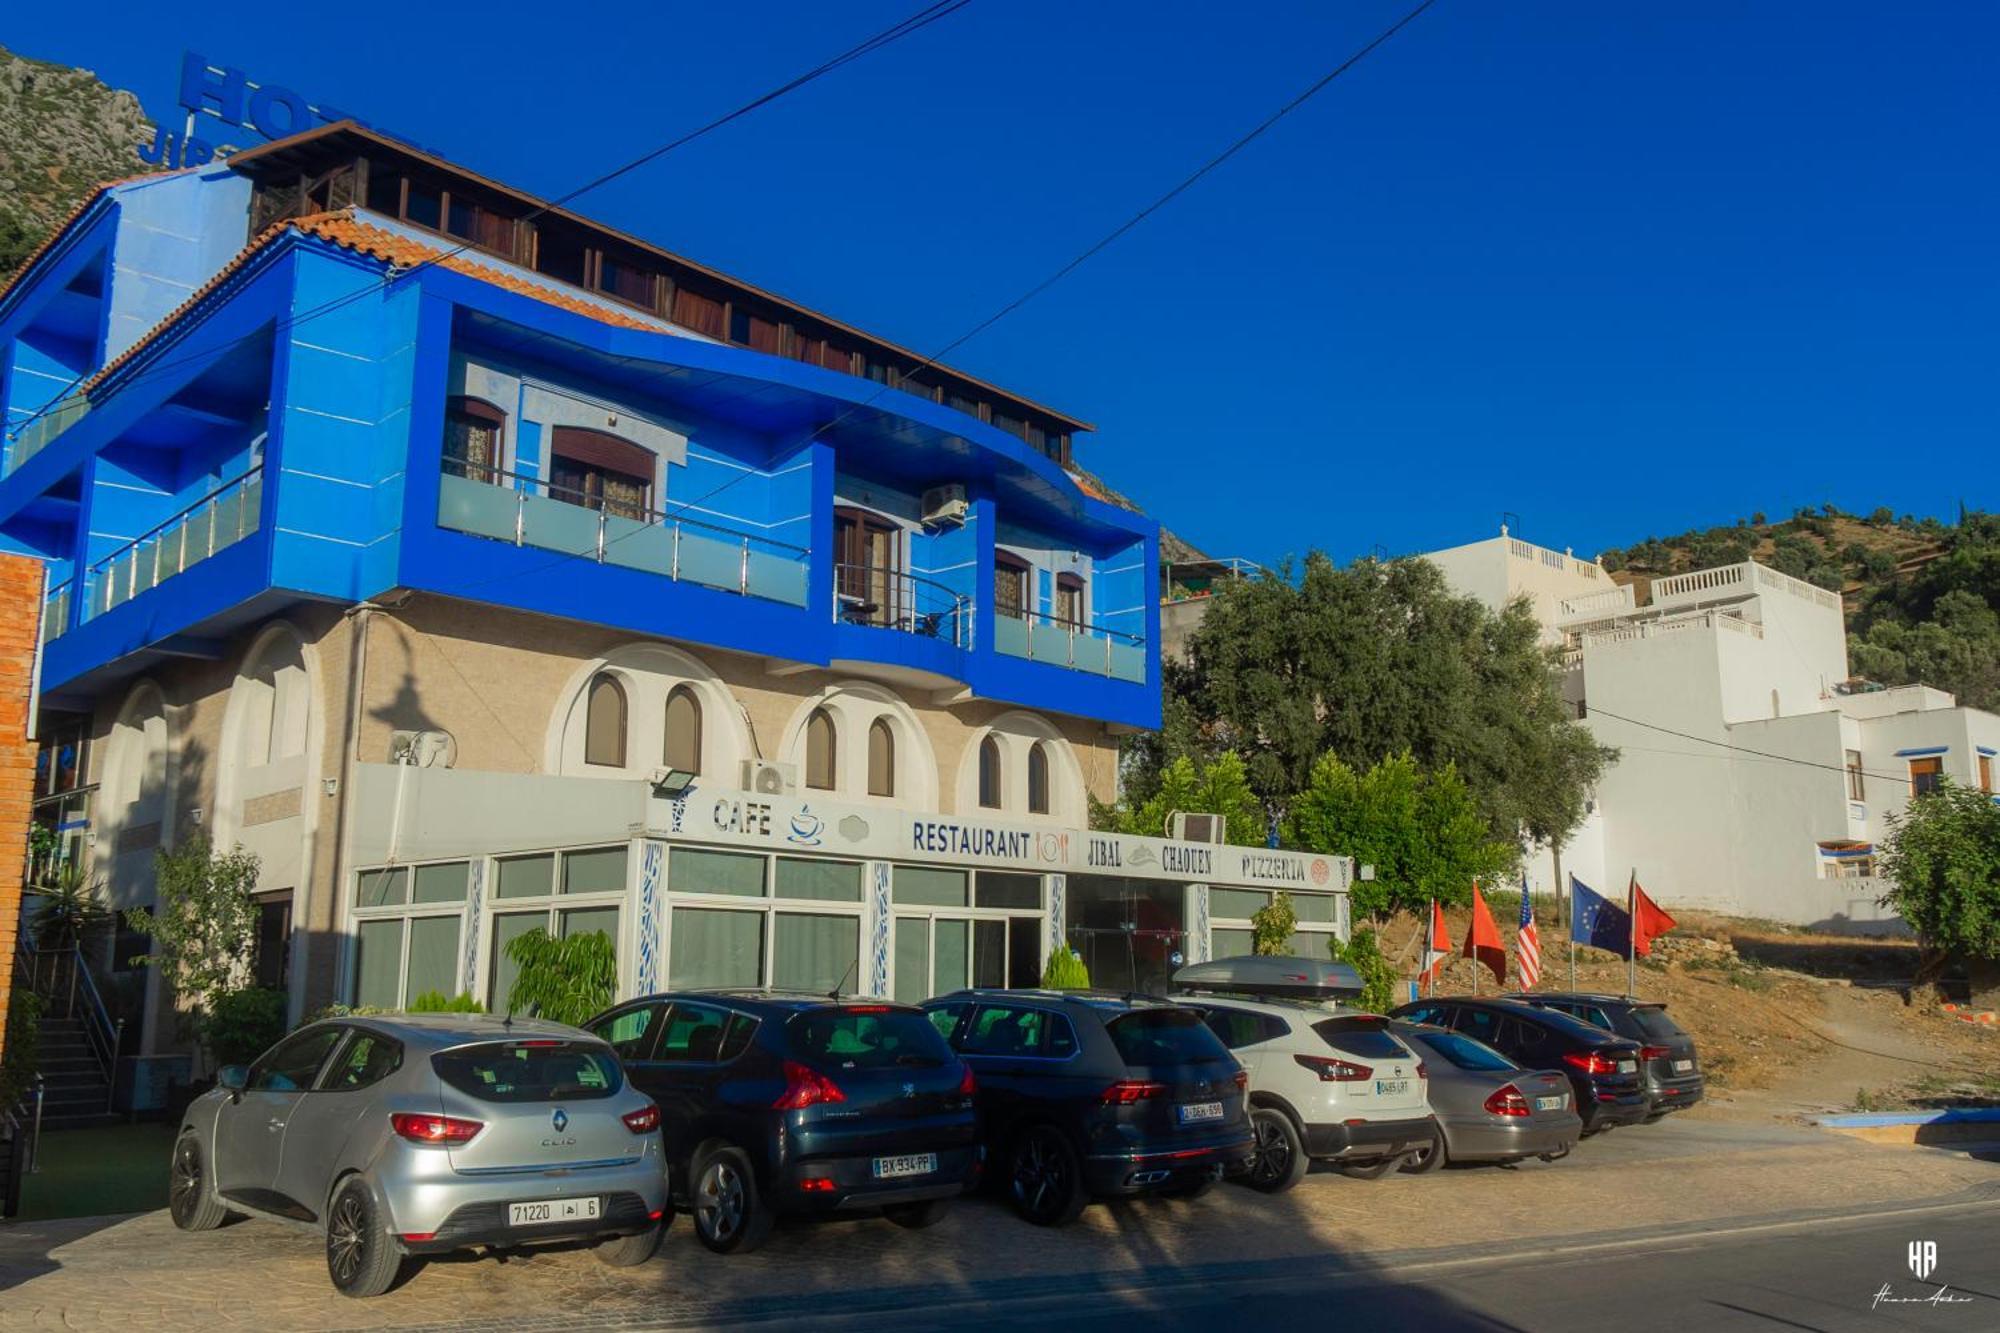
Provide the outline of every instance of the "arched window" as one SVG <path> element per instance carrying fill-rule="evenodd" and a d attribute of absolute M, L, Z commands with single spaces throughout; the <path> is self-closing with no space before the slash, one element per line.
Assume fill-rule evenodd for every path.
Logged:
<path fill-rule="evenodd" d="M 989 735 L 982 739 L 979 751 L 978 770 L 978 799 L 980 806 L 995 809 L 1002 807 L 1002 768 L 1000 747 L 995 737 Z"/>
<path fill-rule="evenodd" d="M 1027 762 L 1028 807 L 1031 813 L 1048 814 L 1050 809 L 1050 791 L 1048 758 L 1044 743 L 1037 741 L 1030 747 Z"/>
<path fill-rule="evenodd" d="M 895 779 L 895 739 L 888 719 L 877 717 L 870 726 L 868 753 L 868 794 L 875 796 L 892 797 L 896 794 Z"/>
<path fill-rule="evenodd" d="M 458 396 L 448 400 L 446 407 L 444 453 L 447 474 L 460 476 L 477 482 L 492 483 L 499 481 L 505 413 L 492 404 L 477 398 Z"/>
<path fill-rule="evenodd" d="M 701 771 L 702 739 L 702 716 L 700 703 L 693 690 L 686 685 L 678 685 L 671 690 L 666 700 L 664 762 L 669 768 L 697 774 Z"/>
<path fill-rule="evenodd" d="M 626 762 L 627 694 L 616 677 L 608 673 L 600 673 L 591 682 L 587 695 L 584 760 L 587 764 L 622 768 Z"/>
<path fill-rule="evenodd" d="M 809 717 L 806 728 L 806 786 L 814 789 L 834 791 L 836 785 L 837 761 L 837 735 L 833 717 L 824 709 L 815 709 Z"/>

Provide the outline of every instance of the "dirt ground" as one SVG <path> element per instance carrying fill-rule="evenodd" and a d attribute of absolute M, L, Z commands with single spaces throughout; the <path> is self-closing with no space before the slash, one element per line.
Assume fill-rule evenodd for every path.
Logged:
<path fill-rule="evenodd" d="M 1906 1004 L 1903 987 L 1916 971 L 1917 946 L 1909 940 L 1815 934 L 1770 923 L 1683 912 L 1676 930 L 1656 944 L 1656 956 L 1641 960 L 1635 971 L 1637 995 L 1666 1002 L 1677 1022 L 1695 1037 L 1709 1080 L 1709 1098 L 1719 1110 L 1757 1116 L 1797 1117 L 1833 1111 L 2000 1104 L 2000 1028 L 1966 1023 L 1932 1004 Z M 1626 981 L 1626 964 L 1603 951 L 1579 948 L 1574 987 L 1622 994 Z M 1570 989 L 1568 943 L 1560 925 L 1545 922 L 1541 989 Z M 1464 993 L 1473 986 L 1473 964 L 1455 958 L 1440 977 L 1440 991 Z M 1415 919 L 1400 917 L 1381 933 L 1393 960 L 1417 931 Z M 1514 906 L 1497 901 L 1492 908 L 1512 949 Z M 1463 940 L 1467 913 L 1447 912 L 1452 939 Z M 1485 994 L 1496 990 L 1490 973 L 1481 968 L 1477 988 Z M 1413 948 L 1400 961 L 1407 975 L 1415 973 Z M 1507 990 L 1519 987 L 1511 955 Z"/>

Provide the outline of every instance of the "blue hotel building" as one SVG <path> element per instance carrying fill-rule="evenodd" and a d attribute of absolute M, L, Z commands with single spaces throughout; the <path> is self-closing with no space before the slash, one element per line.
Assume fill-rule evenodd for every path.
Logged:
<path fill-rule="evenodd" d="M 0 542 L 44 561 L 41 812 L 121 908 L 152 899 L 154 853 L 198 834 L 260 857 L 261 940 L 245 974 L 288 990 L 295 1015 L 334 1000 L 393 1006 L 432 990 L 506 1004 L 512 937 L 601 929 L 616 943 L 621 991 L 718 984 L 842 987 L 914 998 L 968 982 L 1031 983 L 1053 942 L 1075 941 L 1104 982 L 1145 981 L 1236 939 L 1273 886 L 1301 895 L 1304 930 L 1340 931 L 1349 866 L 1338 860 L 1088 832 L 1088 802 L 1115 797 L 1118 734 L 1159 723 L 1158 526 L 1086 492 L 1066 469 L 1081 421 L 345 121 L 197 167 L 102 187 L 0 294 Z M 127 1055 L 171 1053 L 155 980 L 111 979 L 146 1018 Z M 106 950 L 114 975 L 133 947 Z"/>

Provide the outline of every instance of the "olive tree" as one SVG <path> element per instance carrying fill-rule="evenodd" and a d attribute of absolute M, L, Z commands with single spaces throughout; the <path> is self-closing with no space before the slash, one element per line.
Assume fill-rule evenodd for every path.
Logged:
<path fill-rule="evenodd" d="M 1902 815 L 1891 815 L 1881 866 L 1892 884 L 1880 902 L 1895 909 L 1917 934 L 1923 951 L 1917 981 L 1920 988 L 1933 985 L 1948 963 L 1955 958 L 1965 966 L 1976 1004 L 2000 1003 L 2000 808 L 1989 794 L 1946 782 L 1934 791 L 1914 798 Z"/>

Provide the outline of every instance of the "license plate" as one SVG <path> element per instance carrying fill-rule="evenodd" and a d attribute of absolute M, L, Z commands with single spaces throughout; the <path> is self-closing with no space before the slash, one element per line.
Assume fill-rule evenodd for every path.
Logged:
<path fill-rule="evenodd" d="M 1535 1099 L 1536 1108 L 1540 1110 L 1559 1110 L 1566 1104 L 1566 1097 L 1562 1095 L 1553 1095 L 1551 1096 L 1540 1096 Z"/>
<path fill-rule="evenodd" d="M 1378 1096 L 1398 1096 L 1407 1094 L 1411 1082 L 1407 1079 L 1375 1080 L 1375 1091 Z"/>
<path fill-rule="evenodd" d="M 1692 1072 L 1695 1062 L 1691 1059 L 1677 1059 L 1673 1061 L 1673 1068 L 1676 1072 L 1681 1073 Z"/>
<path fill-rule="evenodd" d="M 1210 1102 L 1181 1104 L 1176 1107 L 1178 1122 L 1183 1125 L 1203 1122 L 1218 1121 L 1223 1118 L 1223 1106 L 1220 1101 Z"/>
<path fill-rule="evenodd" d="M 1620 1073 L 1633 1073 L 1637 1071 L 1637 1061 L 1619 1061 L 1617 1067 Z"/>
<path fill-rule="evenodd" d="M 925 1153 L 895 1156 L 878 1157 L 873 1160 L 872 1172 L 875 1179 L 894 1179 L 935 1173 L 939 1166 L 936 1153 Z"/>
<path fill-rule="evenodd" d="M 593 1196 L 587 1197 L 512 1203 L 508 1205 L 508 1223 L 510 1227 L 531 1226 L 581 1220 L 594 1220 L 600 1216 L 600 1198 Z"/>

